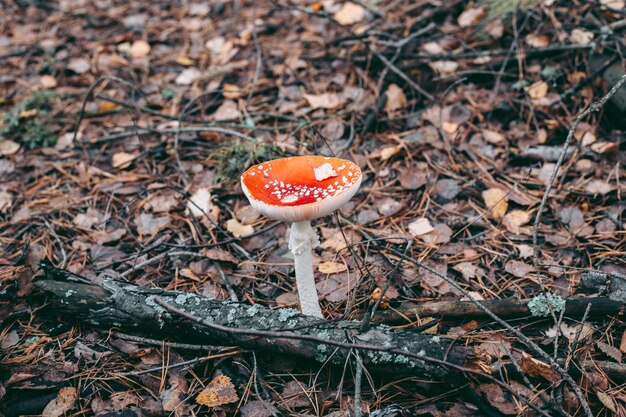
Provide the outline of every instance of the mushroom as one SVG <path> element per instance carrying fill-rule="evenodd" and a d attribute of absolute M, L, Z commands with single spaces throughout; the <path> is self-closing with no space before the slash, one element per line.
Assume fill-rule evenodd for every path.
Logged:
<path fill-rule="evenodd" d="M 251 167 L 241 175 L 241 186 L 252 207 L 267 217 L 292 223 L 289 241 L 289 247 L 294 257 L 296 281 L 302 314 L 323 318 L 314 279 L 312 259 L 312 249 L 319 244 L 318 236 L 311 226 L 310 221 L 329 214 L 347 202 L 357 191 L 362 179 L 361 169 L 351 161 L 332 157 L 316 156 L 297 156 L 268 161 Z"/>

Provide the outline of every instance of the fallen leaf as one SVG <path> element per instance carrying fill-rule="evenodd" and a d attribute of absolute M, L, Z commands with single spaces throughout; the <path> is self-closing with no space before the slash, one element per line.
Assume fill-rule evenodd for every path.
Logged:
<path fill-rule="evenodd" d="M 334 274 L 329 275 L 328 278 L 316 284 L 320 297 L 330 302 L 339 302 L 347 300 L 349 292 L 356 286 L 356 278 L 346 272 Z"/>
<path fill-rule="evenodd" d="M 335 13 L 333 17 L 336 21 L 342 25 L 351 25 L 358 22 L 362 21 L 365 17 L 365 8 L 362 6 L 351 2 L 347 2 L 343 4 L 340 10 Z"/>
<path fill-rule="evenodd" d="M 476 277 L 477 272 L 479 268 L 478 267 L 478 266 L 470 262 L 461 262 L 453 267 L 453 269 L 461 273 L 464 279 L 469 280 Z"/>
<path fill-rule="evenodd" d="M 151 236 L 157 234 L 161 230 L 165 228 L 170 224 L 171 220 L 169 216 L 156 217 L 149 213 L 142 213 L 134 219 L 137 226 L 137 230 L 140 235 L 145 236 Z"/>
<path fill-rule="evenodd" d="M 510 397 L 506 395 L 501 387 L 493 383 L 491 384 L 482 384 L 479 386 L 480 390 L 485 396 L 489 404 L 505 415 L 514 415 L 518 414 L 518 409 L 515 401 L 512 401 Z"/>
<path fill-rule="evenodd" d="M 503 217 L 502 223 L 506 227 L 508 231 L 514 234 L 520 234 L 521 230 L 519 229 L 524 225 L 530 221 L 531 216 L 529 212 L 521 210 L 512 210 Z"/>
<path fill-rule="evenodd" d="M 561 379 L 558 373 L 548 364 L 538 360 L 534 358 L 525 352 L 521 352 L 521 358 L 517 360 L 521 369 L 527 374 L 533 377 L 541 376 L 545 379 L 550 382 L 556 382 Z"/>
<path fill-rule="evenodd" d="M 212 119 L 218 121 L 238 119 L 242 116 L 239 110 L 236 102 L 232 100 L 225 100 L 216 110 L 212 115 Z"/>
<path fill-rule="evenodd" d="M 524 277 L 531 272 L 534 271 L 534 267 L 523 262 L 515 260 L 509 260 L 505 265 L 505 271 L 517 277 L 523 278 Z"/>
<path fill-rule="evenodd" d="M 529 33 L 531 34 L 526 35 L 525 40 L 526 43 L 530 46 L 534 48 L 542 48 L 548 46 L 550 41 L 549 37 L 547 35 L 541 34 Z"/>
<path fill-rule="evenodd" d="M 492 130 L 486 129 L 482 129 L 481 133 L 484 139 L 488 142 L 494 144 L 499 144 L 505 142 L 505 138 L 504 135 L 498 132 Z"/>
<path fill-rule="evenodd" d="M 618 11 L 624 9 L 626 6 L 626 2 L 623 0 L 600 0 L 600 4 L 607 7 L 607 8 Z"/>
<path fill-rule="evenodd" d="M 128 53 L 134 58 L 141 58 L 145 57 L 149 55 L 151 48 L 147 41 L 139 40 L 134 42 L 130 47 Z"/>
<path fill-rule="evenodd" d="M 11 155 L 17 153 L 20 148 L 19 144 L 11 140 L 3 140 L 1 141 L 0 142 L 0 156 L 6 156 Z"/>
<path fill-rule="evenodd" d="M 233 256 L 230 252 L 220 248 L 206 248 L 201 251 L 202 255 L 203 255 L 212 260 L 216 260 L 233 263 L 234 264 L 238 264 L 239 260 Z"/>
<path fill-rule="evenodd" d="M 620 348 L 619 348 L 622 353 L 626 353 L 626 331 L 624 331 L 624 333 L 622 335 L 620 344 Z"/>
<path fill-rule="evenodd" d="M 456 72 L 458 68 L 459 64 L 455 61 L 440 60 L 442 61 L 436 61 L 428 63 L 429 67 L 439 74 L 443 76 L 450 75 Z"/>
<path fill-rule="evenodd" d="M 187 203 L 187 208 L 190 213 L 195 217 L 199 217 L 210 214 L 213 208 L 213 205 L 211 201 L 211 194 L 208 188 L 200 188 L 192 195 Z"/>
<path fill-rule="evenodd" d="M 594 37 L 594 33 L 584 29 L 577 28 L 573 29 L 569 37 L 571 42 L 574 44 L 583 45 L 587 45 L 593 41 Z"/>
<path fill-rule="evenodd" d="M 238 85 L 234 84 L 224 83 L 223 87 L 222 94 L 225 98 L 232 99 L 236 99 L 241 97 L 242 93 Z"/>
<path fill-rule="evenodd" d="M 391 198 L 384 198 L 383 200 L 379 201 L 376 205 L 377 210 L 381 215 L 386 216 L 392 216 L 400 211 L 403 207 L 403 203 L 399 201 L 395 200 Z"/>
<path fill-rule="evenodd" d="M 343 104 L 344 100 L 341 99 L 337 93 L 325 93 L 316 95 L 303 93 L 302 95 L 303 97 L 313 109 L 317 109 L 321 108 L 326 109 L 333 109 Z"/>
<path fill-rule="evenodd" d="M 453 233 L 452 229 L 444 223 L 438 223 L 433 226 L 435 231 L 419 236 L 425 243 L 432 244 L 444 244 L 449 242 Z"/>
<path fill-rule="evenodd" d="M 121 169 L 125 169 L 130 167 L 132 163 L 136 156 L 136 155 L 125 152 L 120 152 L 113 154 L 112 160 L 112 164 L 113 168 Z"/>
<path fill-rule="evenodd" d="M 231 403 L 237 402 L 239 398 L 229 377 L 225 375 L 219 375 L 214 379 L 200 392 L 196 398 L 196 402 L 199 404 L 205 405 L 209 407 L 215 407 Z"/>
<path fill-rule="evenodd" d="M 390 84 L 385 92 L 386 98 L 384 110 L 388 115 L 392 115 L 398 110 L 404 108 L 407 104 L 407 100 L 405 95 L 402 89 L 395 84 Z"/>
<path fill-rule="evenodd" d="M 39 83 L 43 89 L 51 89 L 56 87 L 57 83 L 56 79 L 52 76 L 48 75 L 44 75 L 39 78 Z"/>
<path fill-rule="evenodd" d="M 508 199 L 507 194 L 504 190 L 497 188 L 490 188 L 490 189 L 483 191 L 482 195 L 486 208 L 489 209 L 491 214 L 494 219 L 499 220 L 503 218 L 508 208 Z"/>
<path fill-rule="evenodd" d="M 184 69 L 176 78 L 174 82 L 178 85 L 190 85 L 197 80 L 201 75 L 201 71 L 194 67 Z"/>
<path fill-rule="evenodd" d="M 408 224 L 408 231 L 413 237 L 418 237 L 431 232 L 435 230 L 429 220 L 425 218 L 420 218 Z"/>
<path fill-rule="evenodd" d="M 61 388 L 56 398 L 49 402 L 44 409 L 41 415 L 43 417 L 59 417 L 63 415 L 72 408 L 74 404 L 78 397 L 78 390 L 74 387 L 65 387 Z"/>
<path fill-rule="evenodd" d="M 598 341 L 596 343 L 599 349 L 608 356 L 614 360 L 619 363 L 621 363 L 622 359 L 622 352 L 618 349 L 603 342 Z"/>
<path fill-rule="evenodd" d="M 599 390 L 596 394 L 598 398 L 602 403 L 602 404 L 614 413 L 617 413 L 617 406 L 612 396 L 600 391 Z"/>
<path fill-rule="evenodd" d="M 13 198 L 12 194 L 7 191 L 8 190 L 0 189 L 0 213 L 6 213 L 11 207 L 13 203 Z"/>
<path fill-rule="evenodd" d="M 387 160 L 397 153 L 402 149 L 402 148 L 403 147 L 401 145 L 393 146 L 383 148 L 380 152 L 380 157 L 383 161 Z"/>
<path fill-rule="evenodd" d="M 438 196 L 446 200 L 452 200 L 462 191 L 462 187 L 460 186 L 458 181 L 451 179 L 443 179 L 436 182 L 434 189 L 434 193 Z"/>
<path fill-rule="evenodd" d="M 226 227 L 228 231 L 238 238 L 250 235 L 250 234 L 254 233 L 254 228 L 250 225 L 244 225 L 239 222 L 236 218 L 231 218 L 226 223 Z"/>
<path fill-rule="evenodd" d="M 183 66 L 189 67 L 195 64 L 195 61 L 192 59 L 184 55 L 179 55 L 175 58 L 175 62 Z"/>
<path fill-rule="evenodd" d="M 588 192 L 595 195 L 599 194 L 603 195 L 613 191 L 617 188 L 616 187 L 602 180 L 595 179 L 586 184 L 585 189 Z"/>
<path fill-rule="evenodd" d="M 160 396 L 162 405 L 164 411 L 178 411 L 180 414 L 175 415 L 186 415 L 183 408 L 181 406 L 187 395 L 186 393 L 188 388 L 185 377 L 180 374 L 173 373 L 169 378 L 170 385 L 167 389 L 163 390 Z"/>
<path fill-rule="evenodd" d="M 67 66 L 67 68 L 77 74 L 83 74 L 89 71 L 91 67 L 89 62 L 86 60 L 82 58 L 72 58 L 69 62 Z"/>
<path fill-rule="evenodd" d="M 544 81 L 538 81 L 525 88 L 526 92 L 531 99 L 536 100 L 544 98 L 546 96 L 548 89 L 548 84 Z"/>
<path fill-rule="evenodd" d="M 476 8 L 470 8 L 462 12 L 458 17 L 457 21 L 460 27 L 469 27 L 474 25 L 478 23 L 486 14 L 485 8 L 481 6 Z"/>
<path fill-rule="evenodd" d="M 348 269 L 347 267 L 344 263 L 340 263 L 328 261 L 326 262 L 322 262 L 318 265 L 318 269 L 321 273 L 328 274 L 334 274 L 346 271 Z"/>
<path fill-rule="evenodd" d="M 73 218 L 72 223 L 80 227 L 87 229 L 91 229 L 95 225 L 101 223 L 104 219 L 104 215 L 99 211 L 90 207 L 85 213 L 79 213 Z"/>
<path fill-rule="evenodd" d="M 327 140 L 333 141 L 342 138 L 345 130 L 345 127 L 341 120 L 337 118 L 332 118 L 326 122 L 322 128 L 321 133 Z"/>
<path fill-rule="evenodd" d="M 262 400 L 256 400 L 247 402 L 240 410 L 241 417 L 273 417 L 277 416 L 281 414 L 279 410 L 269 402 Z M 308 401 L 305 405 L 309 405 Z"/>

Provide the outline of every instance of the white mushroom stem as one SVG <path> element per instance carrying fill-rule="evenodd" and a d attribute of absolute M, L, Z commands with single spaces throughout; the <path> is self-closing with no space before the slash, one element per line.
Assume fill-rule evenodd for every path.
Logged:
<path fill-rule="evenodd" d="M 323 318 L 320 306 L 314 278 L 312 256 L 312 249 L 319 244 L 317 233 L 311 228 L 310 220 L 292 223 L 289 241 L 289 247 L 294 257 L 296 281 L 302 314 Z"/>

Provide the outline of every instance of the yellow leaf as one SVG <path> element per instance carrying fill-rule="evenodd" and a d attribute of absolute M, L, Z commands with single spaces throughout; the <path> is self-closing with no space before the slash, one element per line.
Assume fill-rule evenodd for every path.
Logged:
<path fill-rule="evenodd" d="M 114 110 L 117 106 L 115 103 L 107 101 L 100 103 L 97 108 L 98 112 L 105 112 Z"/>
<path fill-rule="evenodd" d="M 405 95 L 402 89 L 395 84 L 390 84 L 385 93 L 386 99 L 384 109 L 389 115 L 397 110 L 404 108 L 407 104 L 407 100 Z"/>
<path fill-rule="evenodd" d="M 208 386 L 203 389 L 196 398 L 196 402 L 199 404 L 205 405 L 209 407 L 215 407 L 230 403 L 237 402 L 239 399 L 234 386 L 228 376 L 220 375 L 210 382 Z"/>
<path fill-rule="evenodd" d="M 508 200 L 506 192 L 498 188 L 492 188 L 487 190 L 483 191 L 482 196 L 487 209 L 490 209 L 492 217 L 497 220 L 499 220 L 503 218 L 508 208 Z"/>
<path fill-rule="evenodd" d="M 317 12 L 322 10 L 323 8 L 323 3 L 321 2 L 316 2 L 310 6 L 310 10 L 314 12 Z"/>
<path fill-rule="evenodd" d="M 342 263 L 332 262 L 328 261 L 330 262 L 322 262 L 318 265 L 318 269 L 321 273 L 328 274 L 334 274 L 346 271 L 347 270 L 347 266 L 346 265 Z"/>
<path fill-rule="evenodd" d="M 402 148 L 401 144 L 396 146 L 394 146 L 383 148 L 380 152 L 380 156 L 383 161 L 388 159 L 399 152 Z"/>
<path fill-rule="evenodd" d="M 237 85 L 225 83 L 223 86 L 223 91 L 222 95 L 226 98 L 231 99 L 235 99 L 241 97 L 241 91 Z"/>
<path fill-rule="evenodd" d="M 32 109 L 28 110 L 24 110 L 19 113 L 19 117 L 22 119 L 29 119 L 34 117 L 38 114 L 38 110 L 36 109 Z"/>

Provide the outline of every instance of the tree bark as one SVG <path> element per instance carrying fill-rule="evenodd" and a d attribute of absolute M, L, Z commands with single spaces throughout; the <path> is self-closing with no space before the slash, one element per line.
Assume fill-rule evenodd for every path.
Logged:
<path fill-rule="evenodd" d="M 50 294 L 56 312 L 84 325 L 108 329 L 114 327 L 124 331 L 192 342 L 231 345 L 277 353 L 287 354 L 342 366 L 349 355 L 349 348 L 326 344 L 318 340 L 301 340 L 278 337 L 254 336 L 227 332 L 192 322 L 163 308 L 158 302 L 166 303 L 191 315 L 202 318 L 213 324 L 234 329 L 271 330 L 279 335 L 311 336 L 332 342 L 375 345 L 383 351 L 362 351 L 361 358 L 368 371 L 422 376 L 440 380 L 455 372 L 440 364 L 427 361 L 428 357 L 462 366 L 469 366 L 480 358 L 472 349 L 454 345 L 451 339 L 418 333 L 414 331 L 393 329 L 384 325 L 373 326 L 366 333 L 359 333 L 359 322 L 349 321 L 331 322 L 304 315 L 293 309 L 279 309 L 273 310 L 263 307 L 207 298 L 193 294 L 137 286 L 107 278 L 102 285 L 48 279 L 35 282 L 35 286 Z M 393 349 L 421 355 L 425 360 L 386 351 Z M 59 270 L 46 270 L 48 277 L 59 277 L 63 275 Z"/>

